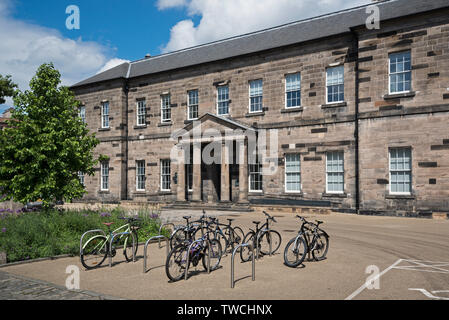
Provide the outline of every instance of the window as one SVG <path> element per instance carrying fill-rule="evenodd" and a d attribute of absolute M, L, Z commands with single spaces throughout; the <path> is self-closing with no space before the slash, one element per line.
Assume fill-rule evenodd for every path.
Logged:
<path fill-rule="evenodd" d="M 104 191 L 105 191 L 109 190 L 109 163 L 107 162 L 102 162 L 101 165 L 101 190 Z"/>
<path fill-rule="evenodd" d="M 300 154 L 285 154 L 285 188 L 286 192 L 301 192 L 301 184 L 300 161 Z"/>
<path fill-rule="evenodd" d="M 83 123 L 86 123 L 86 110 L 85 106 L 80 106 L 79 108 L 79 112 L 78 114 L 81 119 Z"/>
<path fill-rule="evenodd" d="M 169 93 L 168 95 L 165 95 L 161 96 L 161 122 L 170 122 L 171 120 L 171 101 Z"/>
<path fill-rule="evenodd" d="M 102 121 L 102 128 L 109 128 L 109 102 L 104 102 L 102 105 L 101 111 Z"/>
<path fill-rule="evenodd" d="M 256 164 L 249 164 L 249 191 L 254 192 L 259 192 L 263 191 L 262 186 L 262 165 L 261 165 L 258 160 Z"/>
<path fill-rule="evenodd" d="M 136 190 L 139 191 L 144 191 L 145 189 L 145 161 L 143 160 L 139 160 L 141 161 L 136 161 Z"/>
<path fill-rule="evenodd" d="M 261 80 L 256 80 L 254 81 L 250 81 L 250 112 L 261 112 L 263 109 L 263 81 Z"/>
<path fill-rule="evenodd" d="M 138 126 L 142 126 L 146 125 L 146 101 L 144 100 L 139 100 L 137 103 L 137 124 Z"/>
<path fill-rule="evenodd" d="M 301 82 L 301 78 L 300 73 L 296 74 L 287 75 L 286 78 L 286 99 L 285 97 L 286 104 L 286 108 L 291 108 L 300 107 L 301 105 L 301 90 L 300 86 Z"/>
<path fill-rule="evenodd" d="M 408 52 L 396 53 L 389 55 L 389 65 L 390 93 L 396 93 L 407 92 L 411 90 L 411 54 L 409 50 Z"/>
<path fill-rule="evenodd" d="M 161 160 L 161 190 L 164 191 L 170 191 L 171 187 L 171 175 L 170 160 Z"/>
<path fill-rule="evenodd" d="M 81 184 L 81 185 L 85 186 L 85 184 L 84 173 L 80 171 L 78 173 L 78 177 Z"/>
<path fill-rule="evenodd" d="M 198 95 L 198 90 L 193 90 L 188 92 L 188 120 L 193 120 L 198 118 L 198 100 L 199 102 Z"/>
<path fill-rule="evenodd" d="M 326 174 L 327 186 L 326 193 L 344 193 L 344 161 L 343 152 L 327 152 L 326 169 Z"/>
<path fill-rule="evenodd" d="M 411 194 L 411 148 L 394 148 L 390 150 L 390 193 Z"/>
<path fill-rule="evenodd" d="M 339 66 L 337 67 L 328 68 L 327 71 L 326 85 L 327 89 L 327 103 L 335 103 L 344 101 L 344 66 Z"/>
<path fill-rule="evenodd" d="M 229 113 L 229 87 L 227 86 L 221 86 L 217 87 L 217 111 L 218 115 L 228 115 Z"/>

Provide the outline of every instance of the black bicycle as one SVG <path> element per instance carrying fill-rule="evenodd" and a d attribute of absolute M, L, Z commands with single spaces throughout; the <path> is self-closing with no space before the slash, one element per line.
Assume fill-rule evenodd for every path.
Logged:
<path fill-rule="evenodd" d="M 195 232 L 195 228 L 190 227 L 186 227 L 186 232 L 190 234 L 189 239 L 175 246 L 171 251 L 167 257 L 165 268 L 168 278 L 172 281 L 179 281 L 184 277 L 189 264 L 191 264 L 196 267 L 201 260 L 205 271 L 208 267 L 208 255 L 210 249 L 210 270 L 212 271 L 217 269 L 221 260 L 222 255 L 222 251 L 220 243 L 217 239 L 209 239 L 209 234 L 205 234 L 198 242 L 194 243 L 189 253 L 189 247 L 195 240 L 193 240 L 193 232 Z M 187 260 L 189 261 L 187 266 Z"/>
<path fill-rule="evenodd" d="M 257 258 L 261 252 L 264 255 L 270 255 L 275 253 L 279 248 L 282 241 L 281 235 L 276 231 L 270 229 L 270 221 L 277 222 L 274 217 L 263 211 L 267 218 L 265 223 L 259 228 L 260 221 L 252 221 L 256 226 L 255 230 L 251 229 L 246 235 L 242 243 L 251 243 L 256 251 L 256 256 Z M 246 262 L 252 259 L 252 252 L 249 247 L 245 247 L 240 250 L 241 261 Z"/>
<path fill-rule="evenodd" d="M 242 229 L 238 226 L 232 227 L 232 222 L 235 219 L 227 219 L 229 224 L 224 224 L 220 223 L 218 218 L 214 217 L 209 217 L 209 221 L 204 229 L 199 229 L 196 231 L 195 238 L 197 238 L 207 232 L 210 238 L 217 239 L 220 243 L 223 249 L 223 253 L 227 253 L 229 248 L 232 251 L 238 244 L 242 243 L 244 237 L 244 233 Z"/>
<path fill-rule="evenodd" d="M 306 257 L 306 255 L 311 253 L 315 261 L 319 261 L 325 259 L 329 246 L 329 235 L 318 226 L 324 222 L 316 220 L 316 223 L 309 222 L 304 218 L 298 215 L 297 218 L 301 219 L 302 223 L 297 236 L 290 240 L 287 244 L 284 251 L 284 263 L 290 267 L 296 267 L 303 263 Z"/>
<path fill-rule="evenodd" d="M 192 240 L 199 239 L 207 233 L 207 217 L 203 209 L 203 215 L 197 220 L 193 221 L 189 221 L 191 218 L 191 216 L 186 216 L 182 217 L 187 221 L 185 225 L 180 226 L 174 230 L 169 239 L 170 247 L 172 249 L 177 245 L 181 243 L 186 240 Z M 189 230 L 192 232 L 185 232 Z M 199 233 L 196 232 L 199 231 Z"/>

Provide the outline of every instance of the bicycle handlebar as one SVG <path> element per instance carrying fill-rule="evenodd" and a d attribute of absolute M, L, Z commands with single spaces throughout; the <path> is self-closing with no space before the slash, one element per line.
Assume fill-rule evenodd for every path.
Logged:
<path fill-rule="evenodd" d="M 272 221 L 277 223 L 277 220 L 273 217 L 269 215 L 266 211 L 263 211 L 263 212 L 268 218 L 269 219 L 273 220 Z"/>

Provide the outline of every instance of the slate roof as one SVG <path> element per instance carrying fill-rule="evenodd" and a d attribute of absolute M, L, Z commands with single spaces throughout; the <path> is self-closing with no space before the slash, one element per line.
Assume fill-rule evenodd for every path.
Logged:
<path fill-rule="evenodd" d="M 238 56 L 262 51 L 349 32 L 351 28 L 364 25 L 368 16 L 365 9 L 374 3 L 291 23 L 268 29 L 210 43 L 136 61 L 129 63 L 125 63 L 80 82 L 71 87 L 75 87 L 118 78 L 131 78 L 149 74 L 157 73 Z M 381 20 L 387 20 L 437 9 L 449 7 L 449 0 L 388 0 L 377 3 L 380 10 Z"/>

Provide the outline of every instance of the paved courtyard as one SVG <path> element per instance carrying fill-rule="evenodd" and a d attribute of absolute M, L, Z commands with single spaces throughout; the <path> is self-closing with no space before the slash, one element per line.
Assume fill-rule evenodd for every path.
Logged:
<path fill-rule="evenodd" d="M 36 279 L 64 287 L 67 279 L 66 268 L 72 264 L 80 268 L 80 289 L 101 294 L 105 296 L 129 299 L 171 299 L 180 300 L 199 299 L 261 299 L 339 299 L 449 299 L 449 221 L 408 218 L 361 216 L 335 213 L 328 215 L 304 215 L 309 220 L 319 219 L 324 221 L 323 228 L 330 236 L 330 246 L 327 259 L 319 262 L 305 261 L 303 265 L 295 269 L 283 265 L 283 251 L 288 240 L 294 237 L 300 225 L 294 214 L 272 212 L 278 222 L 271 226 L 282 234 L 282 243 L 279 251 L 271 257 L 267 256 L 256 261 L 256 280 L 251 282 L 251 263 L 242 264 L 236 256 L 235 288 L 231 290 L 230 275 L 230 254 L 223 258 L 220 269 L 208 274 L 201 268 L 193 268 L 188 280 L 170 283 L 165 273 L 165 248 L 159 249 L 157 244 L 150 245 L 148 264 L 150 271 L 143 273 L 143 246 L 139 246 L 137 263 L 126 263 L 121 253 L 114 258 L 112 269 L 106 262 L 98 269 L 87 271 L 83 269 L 78 256 L 6 267 L 0 270 L 9 274 Z M 220 221 L 225 222 L 226 217 L 235 218 L 233 224 L 242 226 L 246 233 L 254 220 L 264 221 L 263 213 L 207 212 L 220 216 Z M 14 292 L 9 284 L 17 280 L 0 280 L 0 299 L 11 298 L 22 298 L 19 284 Z M 173 221 L 190 212 L 183 211 L 174 213 L 164 212 L 164 219 Z M 86 296 L 76 295 L 72 298 L 90 298 Z M 373 280 L 366 284 L 368 276 Z M 31 298 L 47 298 L 36 295 Z M 194 212 L 198 217 L 201 212 Z M 53 298 L 58 298 L 58 293 Z"/>

